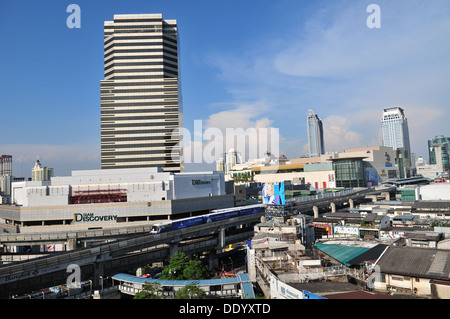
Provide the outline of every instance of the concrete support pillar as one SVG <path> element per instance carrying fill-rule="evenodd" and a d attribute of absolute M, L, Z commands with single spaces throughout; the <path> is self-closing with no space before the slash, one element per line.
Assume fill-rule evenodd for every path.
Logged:
<path fill-rule="evenodd" d="M 179 248 L 178 243 L 171 243 L 170 246 L 170 258 L 174 256 L 179 250 Z"/>
<path fill-rule="evenodd" d="M 218 244 L 217 249 L 223 249 L 225 246 L 225 239 L 226 241 L 225 232 L 225 228 L 220 228 L 219 233 L 218 240 Z"/>
<path fill-rule="evenodd" d="M 331 208 L 331 212 L 334 213 L 336 212 L 336 204 L 333 202 L 330 203 Z"/>
<path fill-rule="evenodd" d="M 352 210 L 354 207 L 354 200 L 353 199 L 349 199 L 349 206 Z"/>
<path fill-rule="evenodd" d="M 67 238 L 66 245 L 66 251 L 71 251 L 76 249 L 76 239 L 74 238 L 69 238 L 68 240 Z"/>
<path fill-rule="evenodd" d="M 317 206 L 314 206 L 313 209 L 314 214 L 314 218 L 319 218 L 319 210 Z"/>
<path fill-rule="evenodd" d="M 95 261 L 94 266 L 93 287 L 101 288 L 104 276 L 104 270 L 103 263 L 101 262 L 96 262 Z"/>
<path fill-rule="evenodd" d="M 210 249 L 209 256 L 209 269 L 211 270 L 215 268 L 218 268 L 219 265 L 218 262 L 216 251 L 215 249 L 211 250 Z"/>
<path fill-rule="evenodd" d="M 382 192 L 381 195 L 384 196 L 386 201 L 390 201 L 390 192 Z"/>

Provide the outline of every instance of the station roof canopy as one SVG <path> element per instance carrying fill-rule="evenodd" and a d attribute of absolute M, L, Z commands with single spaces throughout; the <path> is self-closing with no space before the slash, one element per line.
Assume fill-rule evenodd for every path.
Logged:
<path fill-rule="evenodd" d="M 167 280 L 144 278 L 138 277 L 131 275 L 123 273 L 118 273 L 111 277 L 115 280 L 138 284 L 152 283 L 155 282 L 160 284 L 163 286 L 185 286 L 189 284 L 196 284 L 199 286 L 212 286 L 217 285 L 240 284 L 241 286 L 243 295 L 245 299 L 251 298 L 255 297 L 254 291 L 248 274 L 244 273 L 237 274 L 236 277 L 230 278 L 215 279 L 205 280 Z"/>

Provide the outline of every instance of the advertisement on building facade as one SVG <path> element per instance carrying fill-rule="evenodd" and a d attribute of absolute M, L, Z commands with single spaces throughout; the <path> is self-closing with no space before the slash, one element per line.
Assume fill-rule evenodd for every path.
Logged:
<path fill-rule="evenodd" d="M 271 274 L 269 275 L 270 287 L 270 294 L 271 298 L 276 299 L 303 299 L 303 296 L 302 291 L 300 291 L 292 287 L 280 280 L 275 276 Z"/>
<path fill-rule="evenodd" d="M 347 226 L 335 226 L 333 227 L 334 233 L 334 235 L 340 235 L 355 236 L 359 237 L 359 227 Z"/>
<path fill-rule="evenodd" d="M 263 183 L 262 186 L 262 192 L 263 204 L 280 205 L 285 205 L 285 195 L 284 182 L 279 182 L 281 183 Z"/>
<path fill-rule="evenodd" d="M 99 222 L 106 221 L 110 222 L 113 221 L 117 221 L 117 215 L 96 215 L 93 213 L 75 213 L 73 218 L 74 222 Z"/>
<path fill-rule="evenodd" d="M 366 176 L 367 186 L 369 187 L 374 186 L 378 186 L 378 172 L 373 168 L 366 168 Z"/>

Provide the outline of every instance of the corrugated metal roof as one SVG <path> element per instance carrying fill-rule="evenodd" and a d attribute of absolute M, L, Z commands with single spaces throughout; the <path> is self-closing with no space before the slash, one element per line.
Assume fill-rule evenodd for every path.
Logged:
<path fill-rule="evenodd" d="M 450 210 L 450 201 L 446 200 L 442 200 L 436 201 L 428 200 L 430 201 L 418 201 L 414 202 L 413 208 L 417 210 L 435 209 L 439 209 Z"/>
<path fill-rule="evenodd" d="M 444 280 L 449 281 L 450 279 L 450 250 L 440 250 L 428 248 L 402 247 L 390 246 L 377 263 L 382 273 L 425 278 Z"/>
<path fill-rule="evenodd" d="M 231 278 L 216 279 L 204 280 L 165 280 L 145 278 L 137 277 L 129 274 L 120 273 L 111 277 L 115 280 L 123 281 L 140 284 L 151 283 L 156 282 L 164 286 L 184 286 L 193 283 L 197 284 L 199 286 L 210 286 L 217 285 L 236 284 L 240 284 L 241 286 L 243 297 L 244 299 L 255 298 L 253 287 L 248 274 L 245 273 L 239 274 L 235 277 Z"/>
<path fill-rule="evenodd" d="M 142 284 L 147 282 L 148 283 L 156 282 L 164 286 L 171 286 L 173 285 L 178 286 L 182 286 L 194 283 L 200 286 L 203 285 L 210 285 L 231 284 L 235 284 L 240 282 L 236 277 L 232 278 L 215 279 L 205 280 L 168 280 L 145 278 L 138 277 L 128 274 L 120 273 L 112 276 L 113 279 Z"/>
<path fill-rule="evenodd" d="M 251 284 L 250 278 L 248 274 L 244 273 L 245 274 L 237 274 L 237 278 L 241 285 L 244 299 L 255 298 L 255 296 L 252 283 Z"/>
<path fill-rule="evenodd" d="M 320 250 L 334 259 L 347 266 L 352 265 L 348 262 L 365 252 L 371 249 L 366 247 L 348 246 L 342 245 L 326 244 L 322 244 L 318 243 L 313 246 Z"/>
<path fill-rule="evenodd" d="M 348 262 L 349 265 L 361 265 L 366 261 L 375 262 L 389 245 L 379 244 L 366 251 L 349 261 Z"/>

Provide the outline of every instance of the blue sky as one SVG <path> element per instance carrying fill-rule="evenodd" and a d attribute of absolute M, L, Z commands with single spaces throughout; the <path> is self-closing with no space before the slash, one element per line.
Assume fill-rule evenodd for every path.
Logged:
<path fill-rule="evenodd" d="M 0 153 L 13 155 L 13 175 L 29 177 L 34 162 L 38 157 L 44 165 L 55 169 L 55 175 L 69 175 L 71 170 L 100 168 L 100 81 L 103 77 L 103 21 L 112 20 L 114 14 L 141 13 L 162 13 L 164 18 L 178 20 L 181 45 L 181 75 L 185 127 L 193 132 L 194 120 L 202 120 L 205 127 L 275 127 L 281 132 L 280 151 L 292 159 L 306 153 L 306 112 L 311 107 L 325 123 L 325 151 L 342 151 L 347 148 L 381 145 L 380 122 L 383 107 L 399 106 L 404 108 L 409 121 L 412 151 L 428 159 L 426 141 L 436 135 L 449 135 L 450 77 L 450 4 L 449 0 L 345 1 L 304 1 L 294 0 L 260 1 L 166 0 L 93 1 L 79 0 L 35 0 L 31 1 L 1 0 L 0 5 L 0 86 L 1 128 Z M 81 29 L 70 29 L 66 26 L 67 6 L 73 3 L 81 7 Z M 372 3 L 379 4 L 381 11 L 381 29 L 368 29 L 366 7 Z"/>

